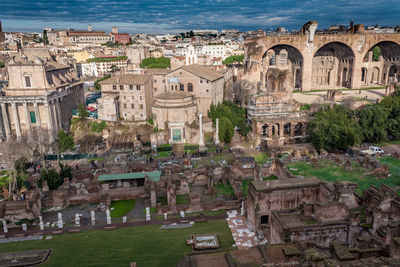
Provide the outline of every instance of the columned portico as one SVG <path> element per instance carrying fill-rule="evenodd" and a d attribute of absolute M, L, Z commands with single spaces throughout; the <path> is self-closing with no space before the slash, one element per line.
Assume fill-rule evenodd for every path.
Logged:
<path fill-rule="evenodd" d="M 25 123 L 28 139 L 30 141 L 32 141 L 33 140 L 32 135 L 31 121 L 30 114 L 28 107 L 28 103 L 27 102 L 23 102 L 24 109 L 25 113 Z"/>
<path fill-rule="evenodd" d="M 57 133 L 58 135 L 58 131 L 62 129 L 61 111 L 60 104 L 60 99 L 56 99 L 54 103 L 55 107 L 57 122 L 58 129 Z"/>
<path fill-rule="evenodd" d="M 42 134 L 42 129 L 40 113 L 38 103 L 36 102 L 34 102 L 34 108 L 36 121 L 37 131 L 40 144 L 41 143 L 43 139 Z"/>
<path fill-rule="evenodd" d="M 10 126 L 8 118 L 6 105 L 5 103 L 1 103 L 2 114 L 3 120 L 3 124 L 5 129 L 6 137 L 7 141 L 11 140 L 12 135 L 11 132 Z"/>
<path fill-rule="evenodd" d="M 18 113 L 17 106 L 15 102 L 12 102 L 11 105 L 12 106 L 13 118 L 14 125 L 15 127 L 17 140 L 21 140 L 21 131 L 19 118 Z"/>
<path fill-rule="evenodd" d="M 52 119 L 52 115 L 51 106 L 50 107 L 49 103 L 45 103 L 45 108 L 47 116 L 47 123 L 48 133 L 50 141 L 54 141 L 54 136 L 53 123 L 51 122 L 55 121 Z"/>
<path fill-rule="evenodd" d="M 51 114 L 53 125 L 53 129 L 54 139 L 57 135 L 59 130 L 58 125 L 58 117 L 56 113 L 55 102 L 55 100 L 51 101 L 50 100 L 49 104 L 51 112 Z"/>

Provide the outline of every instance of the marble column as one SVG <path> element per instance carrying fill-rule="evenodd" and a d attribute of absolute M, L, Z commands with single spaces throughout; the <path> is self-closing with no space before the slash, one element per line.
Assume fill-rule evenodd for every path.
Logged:
<path fill-rule="evenodd" d="M 198 113 L 199 119 L 199 145 L 200 147 L 204 147 L 204 141 L 202 125 L 202 118 L 203 114 L 200 112 Z"/>
<path fill-rule="evenodd" d="M 52 118 L 53 126 L 54 137 L 56 138 L 58 134 L 59 130 L 58 126 L 58 122 L 56 113 L 55 104 L 55 100 L 54 100 L 50 102 L 50 106 L 51 114 Z"/>
<path fill-rule="evenodd" d="M 219 138 L 219 120 L 220 119 L 216 118 L 216 133 L 215 144 L 218 145 L 220 143 Z"/>
<path fill-rule="evenodd" d="M 58 125 L 57 123 L 58 127 L 58 130 L 61 130 L 62 128 L 61 112 L 60 103 L 60 99 L 56 99 L 54 104 L 55 104 L 56 117 L 57 119 Z"/>
<path fill-rule="evenodd" d="M 13 102 L 11 103 L 12 107 L 13 115 L 13 120 L 16 132 L 17 139 L 18 141 L 21 140 L 21 133 L 20 122 L 19 120 L 17 106 L 15 102 Z"/>
<path fill-rule="evenodd" d="M 29 142 L 30 141 L 32 141 L 32 133 L 31 122 L 30 113 L 29 111 L 27 102 L 24 102 L 23 104 L 25 112 L 26 118 L 25 117 L 26 123 L 26 129 Z"/>
<path fill-rule="evenodd" d="M 7 140 L 10 140 L 12 136 L 9 122 L 7 112 L 6 103 L 1 103 L 1 105 L 3 121 L 4 126 Z"/>
<path fill-rule="evenodd" d="M 41 143 L 43 139 L 42 138 L 42 129 L 40 113 L 38 103 L 36 102 L 34 102 L 34 108 L 35 112 L 36 124 L 38 136 L 39 142 Z"/>
<path fill-rule="evenodd" d="M 54 141 L 54 135 L 53 128 L 51 107 L 50 107 L 49 103 L 45 103 L 45 107 L 47 115 L 47 124 L 49 139 L 50 141 Z"/>

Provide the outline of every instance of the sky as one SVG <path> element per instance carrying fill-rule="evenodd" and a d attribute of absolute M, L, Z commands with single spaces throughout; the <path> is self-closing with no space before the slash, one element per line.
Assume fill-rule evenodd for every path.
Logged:
<path fill-rule="evenodd" d="M 91 24 L 94 30 L 100 30 L 111 31 L 112 26 L 119 27 L 120 32 L 137 33 L 155 33 L 184 32 L 194 29 L 238 29 L 242 31 L 283 27 L 293 30 L 299 30 L 304 23 L 310 20 L 318 21 L 320 30 L 336 24 L 348 25 L 351 18 L 356 23 L 362 23 L 366 25 L 374 25 L 395 26 L 400 24 L 399 14 L 400 10 L 399 0 L 271 0 L 267 1 L 223 0 L 173 0 L 167 1 L 123 0 L 115 0 L 111 1 L 99 0 L 0 0 L 0 19 L 3 25 L 3 31 L 41 32 L 45 26 L 56 29 L 87 29 L 87 25 Z"/>

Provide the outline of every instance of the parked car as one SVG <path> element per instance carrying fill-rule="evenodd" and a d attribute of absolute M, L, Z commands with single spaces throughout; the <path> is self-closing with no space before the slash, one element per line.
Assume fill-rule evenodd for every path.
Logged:
<path fill-rule="evenodd" d="M 370 146 L 368 150 L 363 150 L 359 152 L 363 155 L 369 155 L 374 156 L 378 154 L 379 155 L 384 154 L 384 149 L 383 151 L 380 147 L 374 146 Z"/>

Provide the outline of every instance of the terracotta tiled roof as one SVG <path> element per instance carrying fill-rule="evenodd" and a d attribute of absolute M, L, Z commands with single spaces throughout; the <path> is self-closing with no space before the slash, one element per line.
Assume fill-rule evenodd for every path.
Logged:
<path fill-rule="evenodd" d="M 116 75 L 108 79 L 101 82 L 99 83 L 102 84 L 130 84 L 135 85 L 140 84 L 138 85 L 145 84 L 151 77 L 150 75 L 140 74 L 119 74 L 121 75 Z"/>
<path fill-rule="evenodd" d="M 208 67 L 196 64 L 195 65 L 191 65 L 185 66 L 180 67 L 179 69 L 183 69 L 202 78 L 212 81 L 214 81 L 224 77 L 224 75 L 211 69 Z"/>

